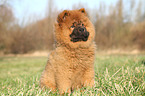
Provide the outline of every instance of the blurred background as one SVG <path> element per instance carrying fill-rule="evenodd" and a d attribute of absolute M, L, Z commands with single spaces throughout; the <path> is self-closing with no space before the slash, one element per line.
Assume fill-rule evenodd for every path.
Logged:
<path fill-rule="evenodd" d="M 54 44 L 53 27 L 57 17 L 58 13 L 66 9 L 70 10 L 73 9 L 85 8 L 87 10 L 90 19 L 95 26 L 96 34 L 95 40 L 98 48 L 98 50 L 113 50 L 117 49 L 124 50 L 137 50 L 141 51 L 145 50 L 145 0 L 0 0 L 0 54 L 21 54 L 33 52 L 38 51 L 52 50 Z"/>

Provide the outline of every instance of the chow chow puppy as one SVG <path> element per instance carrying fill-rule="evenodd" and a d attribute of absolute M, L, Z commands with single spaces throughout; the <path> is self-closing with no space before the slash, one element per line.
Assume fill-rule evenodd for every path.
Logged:
<path fill-rule="evenodd" d="M 88 86 L 93 87 L 94 85 L 94 60 L 96 47 L 94 41 L 95 32 L 93 24 L 90 21 L 84 8 L 83 8 L 79 10 L 65 10 L 61 13 L 58 15 L 57 22 L 55 25 L 55 30 L 56 46 L 55 50 L 54 50 L 50 53 L 48 61 L 46 66 L 43 72 L 42 73 L 40 80 L 40 84 L 41 88 L 48 88 L 55 91 L 55 90 L 59 90 L 60 93 L 68 92 L 69 93 L 75 89 L 82 88 L 80 87 Z"/>

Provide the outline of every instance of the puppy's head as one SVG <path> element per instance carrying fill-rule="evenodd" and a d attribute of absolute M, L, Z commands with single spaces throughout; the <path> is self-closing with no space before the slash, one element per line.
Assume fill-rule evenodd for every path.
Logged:
<path fill-rule="evenodd" d="M 77 10 L 65 10 L 61 13 L 58 15 L 57 22 L 55 25 L 56 29 L 55 27 L 55 31 L 56 41 L 60 44 L 65 44 L 63 45 L 68 46 L 72 48 L 85 47 L 89 47 L 92 42 L 93 42 L 95 34 L 94 27 L 92 23 L 90 21 L 84 8 Z"/>

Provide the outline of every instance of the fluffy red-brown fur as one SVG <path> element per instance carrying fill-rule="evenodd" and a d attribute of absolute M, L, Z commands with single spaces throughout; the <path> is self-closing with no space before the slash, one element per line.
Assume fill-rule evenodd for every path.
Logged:
<path fill-rule="evenodd" d="M 58 15 L 57 22 L 55 25 L 56 48 L 56 49 L 51 52 L 46 66 L 41 76 L 40 80 L 40 84 L 42 88 L 45 87 L 53 90 L 57 90 L 58 89 L 60 93 L 68 92 L 69 94 L 72 90 L 86 86 L 91 86 L 91 88 L 94 84 L 94 60 L 96 47 L 94 41 L 95 32 L 93 24 L 90 21 L 84 8 L 83 8 L 79 10 L 65 10 L 61 13 Z M 73 29 L 71 27 L 74 22 L 79 22 L 81 21 L 83 23 L 86 29 L 89 33 L 89 36 L 87 41 L 72 42 L 70 37 L 70 33 L 71 35 Z"/>

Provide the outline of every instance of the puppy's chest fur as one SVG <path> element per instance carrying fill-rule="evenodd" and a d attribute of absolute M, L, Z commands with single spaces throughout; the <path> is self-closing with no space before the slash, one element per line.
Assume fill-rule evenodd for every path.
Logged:
<path fill-rule="evenodd" d="M 58 66 L 63 66 L 73 70 L 81 69 L 85 69 L 91 67 L 93 67 L 94 57 L 95 53 L 95 49 L 92 47 L 88 48 L 84 48 L 83 50 L 83 48 L 79 48 L 74 50 L 70 50 L 66 48 L 61 47 L 57 49 L 56 48 L 56 53 L 51 54 L 53 55 L 53 61 L 55 57 L 55 59 L 58 63 L 54 66 L 57 66 L 58 69 Z M 62 54 L 63 52 L 63 56 Z M 60 51 L 57 51 L 58 50 Z"/>
<path fill-rule="evenodd" d="M 70 56 L 68 57 L 67 57 L 70 63 L 71 68 L 75 69 L 79 68 L 77 69 L 83 68 L 84 69 L 89 67 L 92 65 L 88 62 L 92 62 L 94 56 L 94 52 L 90 51 L 88 50 L 90 49 L 80 49 L 82 50 L 77 50 L 74 52 L 70 52 Z"/>

